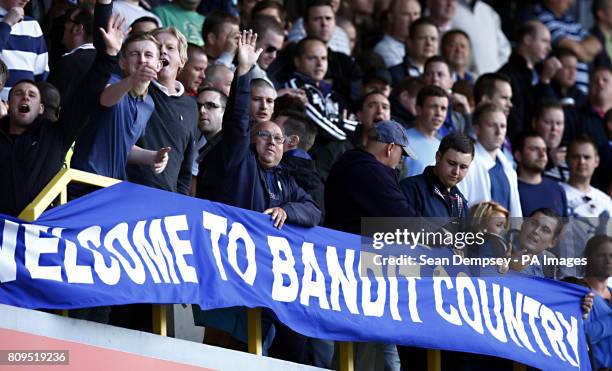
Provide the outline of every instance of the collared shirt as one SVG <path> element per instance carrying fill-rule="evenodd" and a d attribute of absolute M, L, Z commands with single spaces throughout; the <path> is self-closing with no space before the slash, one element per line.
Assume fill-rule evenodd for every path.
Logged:
<path fill-rule="evenodd" d="M 308 152 L 300 148 L 295 148 L 284 153 L 284 156 L 290 156 L 304 159 L 308 160 L 312 160 L 312 158 Z"/>
<path fill-rule="evenodd" d="M 185 89 L 181 82 L 177 80 L 175 80 L 175 89 L 178 91 L 175 93 L 170 93 L 168 88 L 156 80 L 153 80 L 152 83 L 159 88 L 160 92 L 161 91 L 166 95 L 172 97 L 179 97 L 183 95 L 185 91 Z"/>
<path fill-rule="evenodd" d="M 389 68 L 396 65 L 401 64 L 406 54 L 405 47 L 405 43 L 394 38 L 388 34 L 385 34 L 381 41 L 376 44 L 374 51 L 384 58 L 386 67 Z"/>
<path fill-rule="evenodd" d="M 85 43 L 75 48 L 68 52 L 63 54 L 62 57 L 64 57 L 72 54 L 80 50 L 95 49 L 95 46 L 91 43 Z"/>
<path fill-rule="evenodd" d="M 491 182 L 491 194 L 492 200 L 498 203 L 504 207 L 504 208 L 509 209 L 510 205 L 510 187 L 508 179 L 505 174 L 503 167 L 499 159 L 500 156 L 498 155 L 495 161 L 495 165 L 489 169 L 489 175 Z"/>

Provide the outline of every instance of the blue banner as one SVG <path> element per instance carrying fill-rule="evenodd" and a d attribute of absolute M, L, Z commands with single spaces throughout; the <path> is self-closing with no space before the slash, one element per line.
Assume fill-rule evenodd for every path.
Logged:
<path fill-rule="evenodd" d="M 391 343 L 486 354 L 512 359 L 542 369 L 567 370 L 590 370 L 581 315 L 580 303 L 587 290 L 573 285 L 519 275 L 496 277 L 470 277 L 467 270 L 448 270 L 435 266 L 427 273 L 417 266 L 388 265 L 385 269 L 360 265 L 366 254 L 360 254 L 361 237 L 319 227 L 309 229 L 287 225 L 280 230 L 273 228 L 270 216 L 123 182 L 45 212 L 35 223 L 26 223 L 14 218 L 0 218 L 0 302 L 21 307 L 63 309 L 132 303 L 196 303 L 206 309 L 240 306 L 270 308 L 283 323 L 304 335 L 333 340 Z M 452 256 L 445 248 L 427 251 L 441 258 Z M 405 251 L 415 257 L 426 248 L 419 247 Z"/>

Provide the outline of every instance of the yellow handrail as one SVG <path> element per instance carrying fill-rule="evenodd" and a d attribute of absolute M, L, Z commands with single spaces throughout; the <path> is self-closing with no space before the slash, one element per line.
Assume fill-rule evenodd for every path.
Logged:
<path fill-rule="evenodd" d="M 67 202 L 67 185 L 71 182 L 81 183 L 101 187 L 108 187 L 122 181 L 116 179 L 102 176 L 74 169 L 61 169 L 51 180 L 31 203 L 27 205 L 25 209 L 19 214 L 19 218 L 31 222 L 37 219 L 53 202 L 59 195 L 60 199 L 59 204 L 63 204 Z"/>

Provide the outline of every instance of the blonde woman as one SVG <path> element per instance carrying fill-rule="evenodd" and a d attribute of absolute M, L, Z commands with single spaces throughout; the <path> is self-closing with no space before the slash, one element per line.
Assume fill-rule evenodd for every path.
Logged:
<path fill-rule="evenodd" d="M 499 204 L 493 201 L 487 201 L 473 205 L 470 209 L 470 218 L 471 216 L 470 227 L 471 231 L 477 233 L 483 233 L 484 243 L 472 246 L 467 250 L 467 255 L 473 257 L 487 257 L 496 258 L 509 256 L 511 252 L 511 244 L 505 239 L 510 223 L 510 214 L 508 210 Z M 508 266 L 498 266 L 499 273 L 504 273 L 508 270 Z"/>

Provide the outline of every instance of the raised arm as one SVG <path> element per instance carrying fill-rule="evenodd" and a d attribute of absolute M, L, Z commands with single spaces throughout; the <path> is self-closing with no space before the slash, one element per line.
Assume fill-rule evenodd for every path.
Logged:
<path fill-rule="evenodd" d="M 251 77 L 249 72 L 256 62 L 263 49 L 255 50 L 255 43 L 258 36 L 250 31 L 243 31 L 238 42 L 238 64 L 232 84 L 225 113 L 222 122 L 223 138 L 221 143 L 224 155 L 225 165 L 230 167 L 245 156 L 249 149 L 250 138 L 249 137 L 249 107 L 250 87 Z"/>
<path fill-rule="evenodd" d="M 108 81 L 112 72 L 116 70 L 117 66 L 117 56 L 120 46 L 111 44 L 107 45 L 100 29 L 104 29 L 112 24 L 111 14 L 112 12 L 112 5 L 110 0 L 98 0 L 94 12 L 94 42 L 97 51 L 94 63 L 77 89 L 79 93 L 73 95 L 66 106 L 71 108 L 62 111 L 60 119 L 67 146 L 71 145 L 82 128 L 87 122 L 86 118 L 94 105 L 99 101 L 99 97 Z"/>

